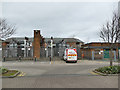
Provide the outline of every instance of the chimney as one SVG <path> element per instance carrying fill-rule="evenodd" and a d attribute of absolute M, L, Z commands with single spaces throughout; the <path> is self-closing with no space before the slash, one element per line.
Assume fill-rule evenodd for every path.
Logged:
<path fill-rule="evenodd" d="M 34 30 L 34 42 L 33 46 L 34 44 L 34 49 L 33 53 L 34 57 L 38 58 L 39 60 L 40 56 L 40 30 Z"/>

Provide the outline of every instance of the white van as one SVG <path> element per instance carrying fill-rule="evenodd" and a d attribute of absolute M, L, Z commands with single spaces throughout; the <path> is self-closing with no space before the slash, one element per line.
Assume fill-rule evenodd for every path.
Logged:
<path fill-rule="evenodd" d="M 76 64 L 77 60 L 77 52 L 75 48 L 73 49 L 67 49 L 69 48 L 65 49 L 64 56 L 64 60 L 66 60 L 66 62 L 75 62 Z"/>

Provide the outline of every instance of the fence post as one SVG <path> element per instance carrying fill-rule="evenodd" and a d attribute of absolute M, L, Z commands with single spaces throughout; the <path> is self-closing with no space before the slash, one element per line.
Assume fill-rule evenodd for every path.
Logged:
<path fill-rule="evenodd" d="M 46 59 L 48 56 L 48 49 L 46 47 Z"/>
<path fill-rule="evenodd" d="M 82 50 L 81 52 L 81 59 L 83 60 L 84 55 Z"/>
<path fill-rule="evenodd" d="M 120 47 L 118 50 L 118 55 L 119 53 L 118 57 L 119 55 L 118 59 L 118 62 L 120 62 Z"/>
<path fill-rule="evenodd" d="M 104 62 L 104 50 L 102 53 L 102 59 Z"/>
<path fill-rule="evenodd" d="M 112 51 L 114 52 L 114 61 L 116 61 L 116 51 Z"/>
<path fill-rule="evenodd" d="M 92 60 L 94 60 L 94 51 L 92 51 Z"/>
<path fill-rule="evenodd" d="M 5 55 L 3 58 L 3 62 L 5 62 Z"/>
<path fill-rule="evenodd" d="M 19 61 L 21 61 L 21 56 L 19 56 Z"/>
<path fill-rule="evenodd" d="M 36 63 L 37 59 L 35 55 L 35 60 L 34 60 Z"/>
<path fill-rule="evenodd" d="M 50 57 L 50 65 L 51 63 L 51 55 Z"/>

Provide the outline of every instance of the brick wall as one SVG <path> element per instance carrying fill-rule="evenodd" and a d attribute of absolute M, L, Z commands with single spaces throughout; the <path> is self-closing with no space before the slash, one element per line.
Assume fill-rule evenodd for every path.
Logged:
<path fill-rule="evenodd" d="M 76 47 L 76 43 L 72 42 L 67 42 L 67 44 L 71 45 L 69 46 L 75 48 Z"/>
<path fill-rule="evenodd" d="M 107 43 L 90 43 L 88 44 L 82 45 L 81 51 L 80 51 L 82 56 L 82 54 L 84 54 L 84 58 L 91 59 L 92 59 L 92 51 L 94 51 L 94 59 L 103 59 L 103 55 L 102 51 L 101 54 L 99 54 L 100 51 L 103 50 L 101 51 L 105 50 L 106 49 L 101 47 L 109 47 L 109 44 Z M 115 49 L 116 53 L 116 58 L 118 58 L 118 47 L 120 47 L 120 44 L 116 43 L 118 44 L 115 44 L 115 45 L 117 49 Z M 89 46 L 94 46 L 91 48 L 89 48 Z M 113 52 L 111 56 L 114 57 L 113 53 L 114 54 Z M 94 47 L 95 47 L 95 48 L 94 49 Z M 96 48 L 97 47 L 99 48 Z"/>
<path fill-rule="evenodd" d="M 34 47 L 33 53 L 34 57 L 39 58 L 40 58 L 40 30 L 34 30 L 34 38 L 33 49 Z"/>

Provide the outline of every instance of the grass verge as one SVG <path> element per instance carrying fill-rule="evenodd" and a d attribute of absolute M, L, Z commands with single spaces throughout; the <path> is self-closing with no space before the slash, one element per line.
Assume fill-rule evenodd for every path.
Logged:
<path fill-rule="evenodd" d="M 15 70 L 9 70 L 5 68 L 1 67 L 0 68 L 0 76 L 5 77 L 12 77 L 16 75 L 19 71 Z"/>
<path fill-rule="evenodd" d="M 9 71 L 1 75 L 4 76 L 13 76 L 17 73 L 19 72 L 16 70 L 7 70 Z"/>
<path fill-rule="evenodd" d="M 101 67 L 97 69 L 95 69 L 95 71 L 105 74 L 119 74 L 120 72 L 120 66 L 116 65 L 115 66 L 111 66 Z"/>
<path fill-rule="evenodd" d="M 3 74 L 8 72 L 8 69 L 1 67 L 0 68 L 0 74 Z"/>

